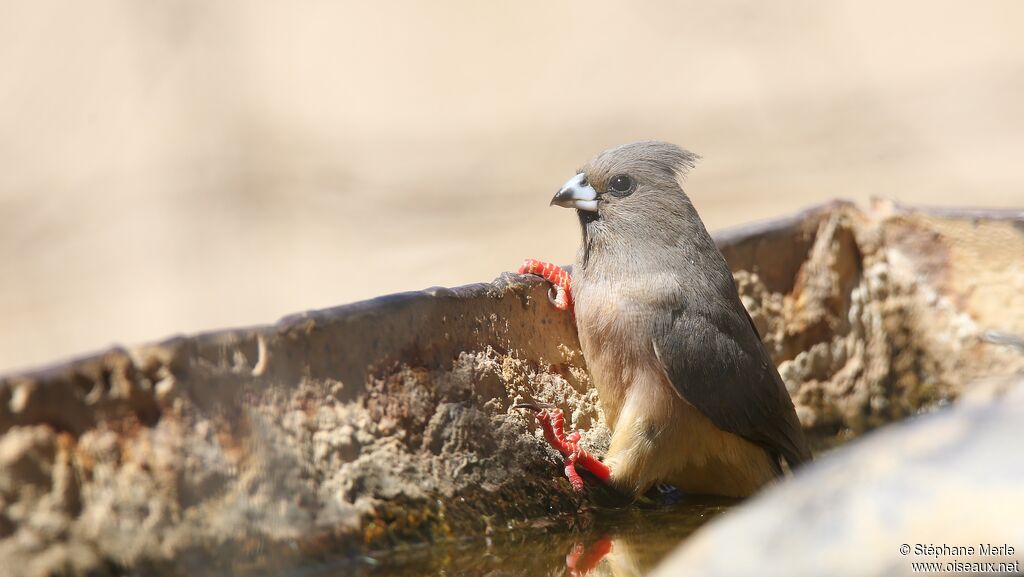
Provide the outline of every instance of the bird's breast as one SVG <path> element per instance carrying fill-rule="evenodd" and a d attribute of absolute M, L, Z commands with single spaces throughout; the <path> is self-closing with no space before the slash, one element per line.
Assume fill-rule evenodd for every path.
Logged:
<path fill-rule="evenodd" d="M 649 370 L 657 360 L 654 354 L 650 336 L 653 313 L 643 300 L 623 293 L 623 287 L 603 283 L 590 285 L 575 291 L 575 312 L 581 347 L 596 389 L 609 422 L 613 427 L 629 389 L 642 373 Z"/>
<path fill-rule="evenodd" d="M 662 272 L 643 275 L 622 275 L 615 277 L 596 279 L 586 276 L 573 280 L 574 306 L 581 339 L 598 340 L 628 356 L 650 352 L 654 324 L 660 315 L 679 307 L 682 297 L 679 287 L 678 275 Z"/>

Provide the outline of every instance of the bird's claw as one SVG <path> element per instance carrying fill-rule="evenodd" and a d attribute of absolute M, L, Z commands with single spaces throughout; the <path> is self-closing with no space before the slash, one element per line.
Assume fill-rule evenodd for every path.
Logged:
<path fill-rule="evenodd" d="M 533 411 L 541 427 L 546 441 L 565 458 L 564 472 L 574 490 L 578 493 L 584 492 L 585 487 L 583 479 L 576 470 L 577 462 L 600 479 L 607 482 L 610 478 L 610 470 L 605 465 L 585 451 L 579 444 L 582 435 L 577 431 L 566 434 L 564 430 L 564 415 L 562 411 L 553 405 L 542 403 L 521 402 L 513 405 L 513 408 L 527 409 Z"/>
<path fill-rule="evenodd" d="M 547 295 L 550 302 L 559 310 L 573 310 L 573 302 L 571 288 L 571 278 L 568 272 L 556 265 L 534 259 L 526 259 L 518 269 L 518 274 L 531 274 L 540 276 L 551 284 Z"/>
<path fill-rule="evenodd" d="M 549 444 L 564 455 L 568 454 L 569 450 L 564 432 L 564 415 L 561 410 L 550 404 L 544 403 L 521 402 L 513 405 L 513 408 L 533 410 L 535 418 L 540 422 L 545 438 Z"/>
<path fill-rule="evenodd" d="M 565 476 L 569 481 L 573 489 L 577 493 L 583 493 L 585 489 L 585 485 L 583 480 L 576 470 L 575 466 L 582 453 L 582 449 L 574 443 L 571 443 L 572 450 L 570 454 L 566 456 L 564 471 Z M 579 438 L 578 432 L 574 435 Z"/>
<path fill-rule="evenodd" d="M 536 414 L 555 407 L 549 403 L 533 402 L 521 402 L 513 405 L 511 408 L 516 409 L 525 409 L 533 411 Z"/>
<path fill-rule="evenodd" d="M 560 294 L 557 288 L 552 284 L 548 289 L 547 296 L 550 303 L 560 310 L 564 310 L 568 307 L 565 303 L 564 294 Z"/>

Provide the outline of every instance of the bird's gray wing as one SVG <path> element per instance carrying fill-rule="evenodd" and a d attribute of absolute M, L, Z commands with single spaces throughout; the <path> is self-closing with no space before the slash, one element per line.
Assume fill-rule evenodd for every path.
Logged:
<path fill-rule="evenodd" d="M 737 298 L 734 303 L 711 304 L 703 309 L 680 308 L 666 313 L 660 320 L 653 341 L 656 353 L 672 384 L 685 400 L 691 403 L 721 429 L 736 434 L 765 448 L 772 454 L 783 457 L 791 467 L 810 459 L 811 455 L 794 409 L 792 401 L 781 378 L 763 346 L 751 319 Z"/>

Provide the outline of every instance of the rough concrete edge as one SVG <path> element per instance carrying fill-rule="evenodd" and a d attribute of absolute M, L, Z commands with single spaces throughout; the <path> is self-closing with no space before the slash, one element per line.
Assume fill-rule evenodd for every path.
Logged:
<path fill-rule="evenodd" d="M 0 387 L 14 380 L 29 379 L 45 382 L 59 377 L 70 369 L 91 364 L 112 353 L 130 353 L 155 347 L 172 346 L 191 340 L 199 350 L 230 340 L 242 341 L 268 332 L 283 333 L 311 319 L 322 321 L 335 321 L 367 315 L 397 306 L 407 306 L 430 300 L 471 299 L 500 294 L 509 287 L 509 273 L 503 273 L 490 282 L 473 283 L 450 288 L 437 286 L 421 290 L 396 293 L 322 309 L 312 309 L 287 315 L 272 323 L 217 329 L 192 333 L 177 333 L 161 339 L 128 346 L 119 344 L 94 352 L 65 358 L 38 366 L 0 374 Z M 712 234 L 721 250 L 728 250 L 749 241 L 779 238 L 787 235 L 811 222 L 816 224 L 819 217 L 841 207 L 857 208 L 851 201 L 835 200 L 812 206 L 793 214 L 727 228 Z M 538 277 L 516 275 L 519 281 L 529 285 L 542 283 Z"/>
<path fill-rule="evenodd" d="M 725 250 L 753 239 L 774 238 L 786 235 L 803 227 L 806 223 L 811 222 L 817 224 L 817 220 L 823 215 L 843 208 L 856 209 L 860 208 L 853 202 L 843 199 L 834 199 L 826 202 L 810 206 L 790 215 L 751 222 L 712 232 L 712 236 L 719 248 Z"/>
<path fill-rule="evenodd" d="M 1024 222 L 1024 209 L 1000 208 L 956 207 L 945 207 L 921 205 L 910 205 L 872 197 L 869 209 L 874 210 L 886 205 L 890 206 L 893 213 L 904 215 L 915 214 L 943 218 L 968 219 L 975 220 L 1020 221 Z"/>

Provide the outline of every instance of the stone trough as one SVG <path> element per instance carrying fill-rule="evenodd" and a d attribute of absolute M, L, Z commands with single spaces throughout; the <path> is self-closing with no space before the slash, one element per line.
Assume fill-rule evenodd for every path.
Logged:
<path fill-rule="evenodd" d="M 550 305 L 540 279 L 505 273 L 491 283 L 399 294 L 330 309 L 297 314 L 269 326 L 219 331 L 103 353 L 0 379 L 0 574 L 24 575 L 121 573 L 211 574 L 283 571 L 324 559 L 348 559 L 378 551 L 522 531 L 568 531 L 586 522 L 587 505 L 559 474 L 558 460 L 538 436 L 534 420 L 509 408 L 520 400 L 556 403 L 599 455 L 608 436 L 571 320 Z M 976 379 L 1019 372 L 1024 362 L 1024 212 L 914 209 L 878 201 L 867 210 L 836 201 L 793 216 L 722 232 L 715 237 L 734 272 L 743 300 L 787 383 L 802 422 L 819 452 L 882 425 L 951 403 Z"/>

